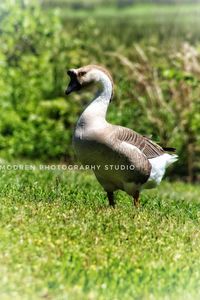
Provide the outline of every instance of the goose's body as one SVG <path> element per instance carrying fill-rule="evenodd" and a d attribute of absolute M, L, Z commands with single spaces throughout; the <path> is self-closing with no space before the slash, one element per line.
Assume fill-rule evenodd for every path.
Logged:
<path fill-rule="evenodd" d="M 106 120 L 106 114 L 113 92 L 113 84 L 111 76 L 106 70 L 98 66 L 90 65 L 82 68 L 70 70 L 68 73 L 71 77 L 71 81 L 66 92 L 68 94 L 74 90 L 78 89 L 91 82 L 97 82 L 101 87 L 100 91 L 93 101 L 89 104 L 80 117 L 78 121 L 75 129 L 73 141 L 76 153 L 78 158 L 82 164 L 94 166 L 92 167 L 97 179 L 107 193 L 110 205 L 114 205 L 113 192 L 119 189 L 123 190 L 134 197 L 134 202 L 137 206 L 138 202 L 139 192 L 144 188 L 153 188 L 162 181 L 167 166 L 177 160 L 177 155 L 171 155 L 165 152 L 163 148 L 156 144 L 148 138 L 141 135 L 130 129 L 123 127 L 110 124 Z"/>

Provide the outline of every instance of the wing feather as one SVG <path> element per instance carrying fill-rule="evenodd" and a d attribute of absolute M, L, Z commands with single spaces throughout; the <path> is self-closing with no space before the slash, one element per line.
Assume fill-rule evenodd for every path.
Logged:
<path fill-rule="evenodd" d="M 132 130 L 124 127 L 118 126 L 114 126 L 116 127 L 114 132 L 115 132 L 116 139 L 120 140 L 122 142 L 126 142 L 136 147 L 149 159 L 160 156 L 161 155 L 165 153 L 165 150 L 160 146 L 154 142 L 149 138 L 145 136 L 143 136 Z"/>

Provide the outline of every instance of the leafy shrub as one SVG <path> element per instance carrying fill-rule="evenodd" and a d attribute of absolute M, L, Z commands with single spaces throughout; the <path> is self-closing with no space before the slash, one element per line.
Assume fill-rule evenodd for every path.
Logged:
<path fill-rule="evenodd" d="M 177 164 L 177 173 L 183 176 L 187 174 L 189 180 L 192 181 L 198 173 L 200 167 L 198 158 L 200 153 L 200 144 L 199 140 L 200 134 L 199 111 L 200 103 L 199 99 L 200 91 L 200 55 L 196 49 L 187 43 L 184 43 L 180 51 L 166 55 L 164 61 L 162 56 L 161 62 L 158 56 L 149 59 L 141 47 L 136 46 L 136 51 L 138 54 L 137 63 L 134 63 L 124 56 L 118 53 L 113 53 L 113 56 L 118 59 L 126 71 L 126 77 L 132 82 L 132 86 L 131 90 L 127 89 L 125 93 L 130 92 L 130 99 L 134 99 L 140 109 L 141 115 L 137 109 L 133 114 L 133 122 L 131 127 L 145 134 L 153 135 L 154 139 L 164 146 L 172 146 L 176 147 L 180 158 Z M 134 122 L 139 118 L 140 124 Z M 135 104 L 131 104 L 133 109 Z M 130 101 L 128 104 L 130 110 Z"/>
<path fill-rule="evenodd" d="M 59 18 L 56 14 L 52 14 L 44 13 L 36 3 L 32 1 L 9 1 L 7 0 L 0 4 L 0 35 L 1 39 L 0 58 L 0 109 L 1 115 L 0 136 L 0 148 L 3 153 L 12 156 L 44 157 L 48 158 L 58 158 L 64 155 L 67 150 L 69 143 L 69 131 L 65 130 L 69 122 L 59 117 L 55 118 L 51 115 L 44 115 L 40 109 L 42 106 L 42 100 L 54 98 L 58 95 L 63 94 L 65 69 L 69 60 L 73 60 L 73 44 L 69 39 L 69 35 L 63 31 Z M 59 109 L 61 113 L 63 107 L 59 107 L 59 101 L 55 100 L 47 106 L 46 102 L 46 108 L 51 110 L 54 116 Z"/>

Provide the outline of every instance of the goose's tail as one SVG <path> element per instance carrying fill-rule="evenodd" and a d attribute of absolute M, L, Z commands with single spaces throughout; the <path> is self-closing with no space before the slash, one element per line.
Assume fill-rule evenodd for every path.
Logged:
<path fill-rule="evenodd" d="M 163 163 L 165 164 L 165 168 L 166 168 L 170 165 L 178 160 L 178 155 L 174 154 L 165 153 L 163 156 L 164 160 Z M 176 148 L 170 147 L 163 147 L 163 150 L 167 152 L 172 152 L 172 153 L 176 152 Z"/>
<path fill-rule="evenodd" d="M 178 160 L 178 155 L 174 154 L 170 155 L 172 154 L 168 154 L 168 156 L 166 158 L 166 167 L 167 167 Z"/>
<path fill-rule="evenodd" d="M 164 154 L 155 158 L 149 159 L 149 163 L 150 162 L 152 167 L 151 171 L 150 176 L 146 184 L 145 183 L 145 188 L 150 188 L 154 187 L 160 183 L 165 173 L 166 168 L 173 163 L 178 160 L 178 155 L 174 154 L 164 153 Z"/>
<path fill-rule="evenodd" d="M 169 152 L 176 152 L 176 148 L 170 147 L 162 147 L 164 151 Z"/>

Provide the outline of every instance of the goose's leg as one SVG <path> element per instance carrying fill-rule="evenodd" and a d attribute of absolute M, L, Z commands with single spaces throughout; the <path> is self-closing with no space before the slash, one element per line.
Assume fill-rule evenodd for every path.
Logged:
<path fill-rule="evenodd" d="M 134 195 L 133 194 L 134 205 L 137 209 L 140 205 L 139 198 L 139 191 L 136 191 Z"/>
<path fill-rule="evenodd" d="M 113 207 L 114 208 L 115 207 L 114 194 L 113 192 L 107 192 L 107 196 L 109 201 L 109 205 Z"/>

